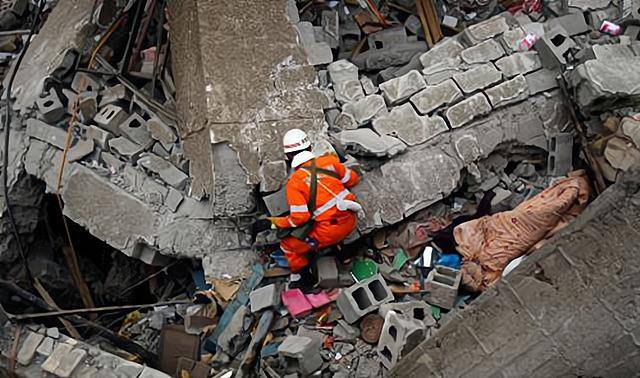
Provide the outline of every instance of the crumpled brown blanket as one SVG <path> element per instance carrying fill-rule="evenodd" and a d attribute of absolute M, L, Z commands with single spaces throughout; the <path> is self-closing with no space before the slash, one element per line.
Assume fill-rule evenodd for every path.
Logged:
<path fill-rule="evenodd" d="M 458 251 L 464 257 L 461 269 L 463 286 L 472 291 L 482 291 L 499 279 L 503 270 L 510 261 L 530 251 L 536 250 L 550 237 L 556 233 L 583 211 L 589 201 L 591 194 L 591 188 L 583 170 L 569 173 L 567 178 L 558 180 L 539 194 L 522 203 L 513 210 L 487 216 L 461 224 L 454 229 L 454 237 L 458 245 Z"/>

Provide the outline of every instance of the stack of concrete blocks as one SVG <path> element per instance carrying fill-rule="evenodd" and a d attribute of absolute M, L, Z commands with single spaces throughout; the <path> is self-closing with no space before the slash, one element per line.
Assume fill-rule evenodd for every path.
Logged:
<path fill-rule="evenodd" d="M 303 376 L 309 376 L 319 369 L 322 365 L 323 361 L 320 352 L 322 344 L 318 339 L 304 336 L 290 335 L 278 346 L 278 351 L 284 358 L 286 362 L 288 372 L 293 373 L 299 373 Z"/>
<path fill-rule="evenodd" d="M 53 376 L 62 378 L 77 377 L 113 376 L 131 377 L 154 377 L 161 378 L 170 376 L 159 371 L 121 358 L 90 345 L 63 335 L 55 328 L 48 329 L 35 325 L 29 325 L 20 331 L 16 357 L 17 361 L 15 373 L 19 376 Z M 16 333 L 15 326 L 8 323 L 0 334 L 1 355 L 10 356 L 14 342 L 13 338 Z"/>
<path fill-rule="evenodd" d="M 386 315 L 379 342 L 378 341 L 377 352 L 381 362 L 389 370 L 396 364 L 398 360 L 416 347 L 425 337 L 425 325 L 419 320 L 398 314 L 394 311 L 389 311 Z"/>
<path fill-rule="evenodd" d="M 338 308 L 347 322 L 352 324 L 365 315 L 378 309 L 380 305 L 393 301 L 393 295 L 382 276 L 377 274 L 350 287 L 343 289 L 338 297 L 336 302 Z"/>
<path fill-rule="evenodd" d="M 445 309 L 452 309 L 455 305 L 461 281 L 461 271 L 444 266 L 437 265 L 429 273 L 425 285 L 425 289 L 427 290 L 426 301 L 434 305 L 436 305 Z"/>

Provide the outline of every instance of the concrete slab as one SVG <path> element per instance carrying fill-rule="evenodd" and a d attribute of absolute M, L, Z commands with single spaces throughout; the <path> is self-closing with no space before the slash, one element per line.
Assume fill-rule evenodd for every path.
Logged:
<path fill-rule="evenodd" d="M 470 94 L 485 88 L 502 80 L 502 73 L 491 63 L 488 63 L 476 66 L 460 74 L 454 76 L 453 79 L 464 92 Z"/>
<path fill-rule="evenodd" d="M 475 118 L 489 113 L 491 110 L 491 106 L 484 94 L 479 93 L 462 101 L 455 105 L 448 108 L 446 112 L 446 117 L 448 120 L 451 127 L 456 128 L 460 127 L 470 122 Z"/>
<path fill-rule="evenodd" d="M 437 116 L 431 117 L 418 115 L 411 104 L 408 103 L 394 108 L 388 115 L 376 118 L 373 122 L 373 127 L 376 132 L 382 135 L 390 135 L 395 136 L 401 140 L 409 146 L 419 145 L 448 130 L 445 122 L 442 118 Z"/>

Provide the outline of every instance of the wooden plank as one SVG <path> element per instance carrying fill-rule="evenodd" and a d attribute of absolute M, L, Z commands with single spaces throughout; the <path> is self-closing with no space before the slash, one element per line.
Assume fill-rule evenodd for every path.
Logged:
<path fill-rule="evenodd" d="M 39 278 L 34 278 L 34 286 L 37 291 L 47 304 L 56 310 L 60 310 L 60 308 L 53 299 L 48 292 L 42 285 L 38 279 Z M 71 323 L 71 322 L 59 316 L 59 321 L 63 324 L 65 328 L 69 333 L 69 335 L 78 340 L 82 340 L 81 336 L 77 330 Z"/>
<path fill-rule="evenodd" d="M 431 38 L 429 26 L 427 21 L 425 11 L 424 13 L 423 5 L 421 0 L 416 0 L 416 6 L 418 15 L 419 15 L 423 30 L 423 32 L 424 36 L 429 48 L 432 48 L 434 45 L 432 38 Z"/>

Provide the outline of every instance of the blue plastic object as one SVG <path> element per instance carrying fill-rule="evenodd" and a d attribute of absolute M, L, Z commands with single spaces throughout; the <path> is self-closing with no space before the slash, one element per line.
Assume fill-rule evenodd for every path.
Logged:
<path fill-rule="evenodd" d="M 272 255 L 271 256 L 279 267 L 289 267 L 289 265 L 287 259 L 286 259 L 282 250 L 279 249 L 270 254 Z"/>
<path fill-rule="evenodd" d="M 460 269 L 461 263 L 461 256 L 457 254 L 442 254 L 435 263 L 435 265 L 440 265 L 449 267 L 455 269 Z"/>

